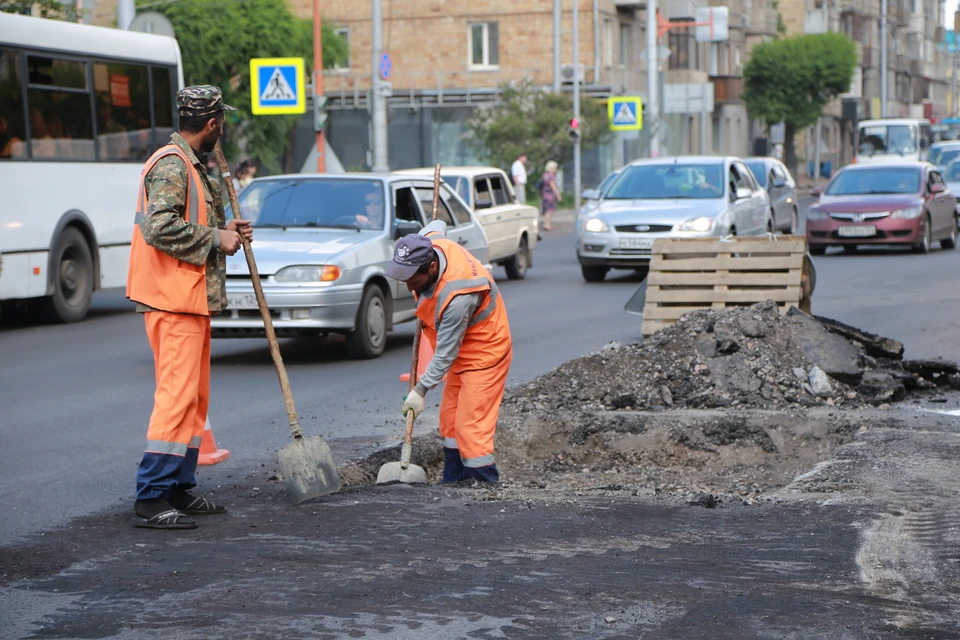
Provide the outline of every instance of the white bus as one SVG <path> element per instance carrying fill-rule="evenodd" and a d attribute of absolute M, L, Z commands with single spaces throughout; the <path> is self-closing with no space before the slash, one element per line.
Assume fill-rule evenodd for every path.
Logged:
<path fill-rule="evenodd" d="M 138 183 L 143 162 L 168 140 L 176 125 L 175 95 L 183 83 L 181 55 L 176 39 L 162 36 L 0 13 L 0 266 L 0 304 L 36 299 L 49 319 L 73 323 L 86 316 L 94 289 L 125 286 Z"/>
<path fill-rule="evenodd" d="M 854 161 L 859 164 L 870 163 L 886 163 L 924 160 L 932 140 L 930 120 L 913 118 L 889 119 L 865 120 L 859 122 L 857 128 L 857 153 Z"/>

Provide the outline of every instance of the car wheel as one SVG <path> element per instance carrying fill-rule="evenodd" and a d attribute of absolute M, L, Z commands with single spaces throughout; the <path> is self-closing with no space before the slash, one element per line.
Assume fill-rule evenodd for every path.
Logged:
<path fill-rule="evenodd" d="M 54 270 L 53 277 L 53 295 L 45 299 L 43 312 L 44 320 L 68 323 L 80 321 L 87 315 L 92 298 L 94 278 L 92 254 L 89 245 L 81 232 L 73 227 L 68 227 L 61 234 L 54 247 L 52 265 Z"/>
<path fill-rule="evenodd" d="M 609 269 L 603 266 L 587 265 L 581 265 L 582 276 L 586 282 L 600 282 L 604 280 Z"/>
<path fill-rule="evenodd" d="M 929 252 L 932 242 L 932 227 L 929 215 L 926 215 L 923 220 L 923 234 L 922 241 L 918 244 L 912 246 L 913 252 L 925 254 Z"/>
<path fill-rule="evenodd" d="M 845 253 L 851 254 L 856 253 L 858 249 L 858 245 L 843 245 L 843 249 Z"/>
<path fill-rule="evenodd" d="M 356 326 L 355 330 L 346 334 L 346 342 L 348 353 L 351 357 L 361 359 L 369 359 L 378 357 L 383 353 L 386 341 L 387 325 L 387 307 L 382 289 L 375 285 L 368 285 L 365 290 L 357 313 Z"/>
<path fill-rule="evenodd" d="M 941 239 L 940 242 L 941 249 L 954 249 L 956 246 L 958 233 L 956 224 L 953 223 L 950 236 L 947 238 Z"/>
<path fill-rule="evenodd" d="M 508 278 L 512 280 L 521 280 L 525 278 L 529 263 L 529 250 L 526 236 L 521 237 L 517 253 L 509 260 L 504 265 Z"/>
<path fill-rule="evenodd" d="M 810 245 L 808 248 L 811 255 L 816 255 L 823 256 L 826 252 L 827 246 L 823 245 Z"/>

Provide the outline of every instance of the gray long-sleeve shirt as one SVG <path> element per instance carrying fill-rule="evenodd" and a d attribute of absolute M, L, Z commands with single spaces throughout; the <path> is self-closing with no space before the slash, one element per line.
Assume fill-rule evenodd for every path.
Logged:
<path fill-rule="evenodd" d="M 437 326 L 437 335 L 436 346 L 433 357 L 420 378 L 415 388 L 423 396 L 428 390 L 437 386 L 450 369 L 459 353 L 469 322 L 480 302 L 480 293 L 455 294 L 443 311 Z M 419 232 L 423 235 L 433 232 L 439 232 L 446 237 L 446 224 L 439 220 L 430 223 Z M 439 281 L 446 269 L 446 260 L 443 252 L 437 252 L 439 259 Z M 421 295 L 420 299 L 433 297 L 436 293 L 436 283 Z"/>

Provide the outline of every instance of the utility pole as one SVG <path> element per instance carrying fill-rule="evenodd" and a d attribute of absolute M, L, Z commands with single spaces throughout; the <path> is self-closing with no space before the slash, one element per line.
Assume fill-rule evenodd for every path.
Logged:
<path fill-rule="evenodd" d="M 130 25 L 135 17 L 136 13 L 135 4 L 135 0 L 118 0 L 117 5 L 117 25 L 120 30 L 129 30 Z"/>
<path fill-rule="evenodd" d="M 383 51 L 382 34 L 382 0 L 372 0 L 373 49 L 372 53 L 370 98 L 373 108 L 372 117 L 373 149 L 372 172 L 389 172 L 387 132 L 386 101 L 380 77 L 380 64 Z"/>
<path fill-rule="evenodd" d="M 649 127 L 649 157 L 659 157 L 659 112 L 658 89 L 658 47 L 657 4 L 656 0 L 647 0 L 646 38 L 647 42 L 647 92 L 646 113 L 644 117 L 644 125 Z"/>
<path fill-rule="evenodd" d="M 881 15 L 880 32 L 881 54 L 880 103 L 881 101 L 881 118 L 887 117 L 887 31 L 887 0 L 881 0 Z"/>
<path fill-rule="evenodd" d="M 579 135 L 580 104 L 579 44 L 578 24 L 579 0 L 573 0 L 573 16 L 572 21 L 573 39 L 572 37 L 574 78 L 573 93 L 573 117 L 577 122 Z M 574 211 L 579 212 L 581 204 L 581 136 L 577 135 L 574 140 Z"/>
<path fill-rule="evenodd" d="M 317 173 L 325 173 L 325 151 L 324 126 L 326 117 L 323 111 L 326 101 L 324 97 L 322 68 L 323 70 L 321 12 L 321 0 L 313 0 L 313 20 L 314 76 L 313 82 L 317 160 Z"/>
<path fill-rule="evenodd" d="M 553 94 L 559 94 L 561 90 L 561 35 L 562 27 L 561 22 L 562 4 L 562 0 L 554 0 L 553 5 Z"/>
<path fill-rule="evenodd" d="M 815 138 L 814 143 L 814 187 L 815 189 L 819 187 L 820 179 L 820 166 L 821 150 L 822 128 L 822 118 L 818 117 L 815 124 L 814 133 Z"/>

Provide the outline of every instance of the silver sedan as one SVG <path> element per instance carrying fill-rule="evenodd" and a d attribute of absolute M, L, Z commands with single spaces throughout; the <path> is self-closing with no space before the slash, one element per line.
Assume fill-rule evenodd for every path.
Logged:
<path fill-rule="evenodd" d="M 297 175 L 260 178 L 250 183 L 238 197 L 243 217 L 252 220 L 257 234 L 253 247 L 265 297 L 278 336 L 344 334 L 350 355 L 360 358 L 378 357 L 384 350 L 387 332 L 396 324 L 414 319 L 414 300 L 405 285 L 384 275 L 397 238 L 419 231 L 429 219 L 432 208 L 433 186 L 429 178 L 364 174 L 341 175 Z M 227 259 L 227 310 L 211 319 L 212 337 L 251 337 L 264 335 L 264 329 L 243 251 Z M 484 231 L 466 205 L 447 185 L 442 183 L 437 217 L 448 224 L 447 238 L 459 242 L 481 261 L 487 262 L 487 240 Z"/>
<path fill-rule="evenodd" d="M 773 231 L 769 195 L 757 183 L 751 171 L 737 157 L 688 157 L 638 160 L 626 166 L 610 187 L 602 194 L 599 204 L 590 212 L 578 232 L 577 253 L 584 279 L 590 282 L 602 281 L 611 268 L 643 270 L 648 267 L 654 240 L 663 237 L 702 237 L 732 235 L 760 235 Z"/>

